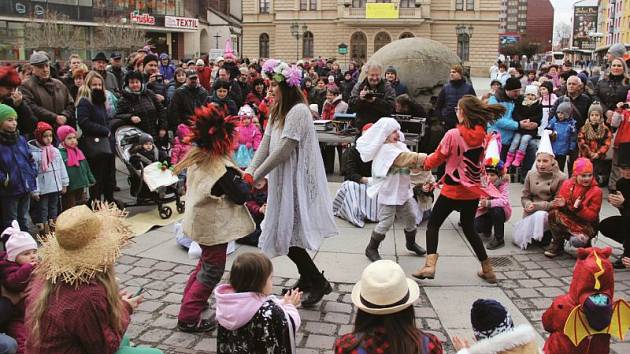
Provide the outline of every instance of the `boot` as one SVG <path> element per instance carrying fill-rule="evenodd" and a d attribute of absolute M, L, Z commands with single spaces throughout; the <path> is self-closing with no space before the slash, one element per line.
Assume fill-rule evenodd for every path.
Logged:
<path fill-rule="evenodd" d="M 370 261 L 374 262 L 382 259 L 378 251 L 378 248 L 381 242 L 384 240 L 385 236 L 384 234 L 380 234 L 373 230 L 371 238 L 367 247 L 365 250 L 365 254 Z"/>
<path fill-rule="evenodd" d="M 295 290 L 298 289 L 301 291 L 306 293 L 311 291 L 313 288 L 313 284 L 312 280 L 305 276 L 301 275 L 300 275 L 299 279 L 293 284 L 290 286 L 282 289 L 281 294 L 281 295 L 285 295 L 287 293 L 291 290 Z"/>
<path fill-rule="evenodd" d="M 550 258 L 553 258 L 561 254 L 562 254 L 564 245 L 564 240 L 553 237 L 549 246 L 546 250 L 545 249 L 544 255 Z"/>
<path fill-rule="evenodd" d="M 406 231 L 405 229 L 406 246 L 407 250 L 408 250 L 417 254 L 418 256 L 422 256 L 426 254 L 426 250 L 417 244 L 415 240 L 417 230 L 410 231 Z"/>
<path fill-rule="evenodd" d="M 482 270 L 478 272 L 478 276 L 485 280 L 487 282 L 492 284 L 496 283 L 496 275 L 493 269 L 489 258 L 481 262 Z"/>
<path fill-rule="evenodd" d="M 412 274 L 415 278 L 422 279 L 434 279 L 435 274 L 436 270 L 436 266 L 439 255 L 437 254 L 428 254 L 426 258 L 425 265 Z"/>
<path fill-rule="evenodd" d="M 503 247 L 504 245 L 504 239 L 503 237 L 499 237 L 495 235 L 495 237 L 487 244 L 486 249 L 491 250 L 497 249 Z"/>
<path fill-rule="evenodd" d="M 513 152 L 508 152 L 505 163 L 504 165 L 506 169 L 510 167 L 515 158 L 515 153 Z"/>
<path fill-rule="evenodd" d="M 313 284 L 312 289 L 308 296 L 302 300 L 301 305 L 304 307 L 309 307 L 314 305 L 320 301 L 326 295 L 332 292 L 332 287 L 331 285 L 324 276 L 323 271 L 317 274 L 313 280 Z"/>
<path fill-rule="evenodd" d="M 525 152 L 518 150 L 516 153 L 515 159 L 514 160 L 512 164 L 512 166 L 517 167 L 519 167 L 524 159 L 525 157 Z"/>

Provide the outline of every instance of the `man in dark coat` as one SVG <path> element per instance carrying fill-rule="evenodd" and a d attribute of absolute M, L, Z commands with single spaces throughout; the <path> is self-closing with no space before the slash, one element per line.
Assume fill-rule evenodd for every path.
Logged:
<path fill-rule="evenodd" d="M 194 109 L 207 104 L 209 94 L 201 84 L 200 85 L 198 74 L 196 70 L 190 70 L 186 72 L 187 78 L 186 83 L 176 90 L 168 107 L 168 115 L 169 129 L 175 131 L 178 125 L 182 123 L 189 125 L 189 117 L 194 114 Z"/>
<path fill-rule="evenodd" d="M 124 79 L 126 72 L 123 66 L 122 61 L 122 57 L 120 53 L 112 53 L 110 57 L 110 65 L 108 69 L 108 72 L 112 73 L 116 78 L 118 86 L 118 92 L 122 92 L 124 84 Z"/>
<path fill-rule="evenodd" d="M 357 120 L 354 126 L 360 131 L 365 124 L 370 123 L 375 123 L 379 118 L 388 116 L 394 111 L 394 102 L 396 95 L 395 91 L 387 81 L 382 78 L 383 69 L 380 64 L 368 64 L 367 72 L 367 76 L 363 81 L 356 84 L 352 91 L 349 103 L 349 113 L 357 113 Z"/>
<path fill-rule="evenodd" d="M 449 83 L 443 87 L 437 99 L 436 112 L 442 123 L 445 127 L 445 131 L 454 128 L 457 124 L 457 119 L 455 109 L 459 100 L 465 95 L 477 95 L 472 85 L 466 82 L 463 76 L 463 67 L 458 64 L 452 66 L 449 75 Z"/>
<path fill-rule="evenodd" d="M 238 76 L 232 80 L 230 72 L 226 69 L 224 64 L 224 67 L 219 68 L 218 72 L 218 76 L 219 80 L 228 81 L 226 82 L 230 83 L 229 98 L 234 101 L 237 107 L 237 111 L 243 104 L 243 97 L 240 86 L 237 80 Z"/>
<path fill-rule="evenodd" d="M 107 58 L 103 52 L 100 52 L 92 59 L 93 69 L 102 76 L 105 81 L 104 84 L 106 89 L 118 96 L 120 95 L 119 86 L 118 80 L 114 74 L 106 70 L 108 62 Z"/>

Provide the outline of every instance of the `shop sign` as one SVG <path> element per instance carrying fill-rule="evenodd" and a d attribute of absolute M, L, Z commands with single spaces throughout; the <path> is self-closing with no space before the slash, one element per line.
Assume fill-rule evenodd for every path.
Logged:
<path fill-rule="evenodd" d="M 198 19 L 194 18 L 177 17 L 171 16 L 165 16 L 165 27 L 177 28 L 184 29 L 198 29 Z"/>
<path fill-rule="evenodd" d="M 146 13 L 140 14 L 138 10 L 134 10 L 136 11 L 131 12 L 130 16 L 131 22 L 141 25 L 155 25 L 156 21 L 155 17 L 152 16 Z"/>

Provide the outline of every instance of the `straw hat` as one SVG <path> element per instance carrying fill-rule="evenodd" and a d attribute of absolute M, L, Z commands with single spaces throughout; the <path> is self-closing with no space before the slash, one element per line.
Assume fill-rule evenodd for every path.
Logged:
<path fill-rule="evenodd" d="M 109 266 L 113 265 L 121 253 L 121 248 L 129 242 L 132 236 L 131 229 L 123 220 L 127 213 L 116 208 L 114 204 L 109 205 L 104 203 L 95 205 L 94 211 L 84 205 L 73 207 L 60 214 L 56 222 L 55 232 L 45 238 L 39 251 L 42 260 L 38 267 L 39 274 L 55 283 L 60 280 L 68 284 L 78 285 L 90 281 L 97 273 L 106 271 Z"/>
<path fill-rule="evenodd" d="M 390 260 L 379 260 L 368 265 L 365 269 L 362 274 L 361 280 L 354 286 L 351 297 L 354 304 L 360 309 L 365 312 L 376 315 L 385 315 L 399 312 L 412 305 L 419 297 L 419 288 L 416 282 L 406 277 L 402 268 L 396 263 Z"/>

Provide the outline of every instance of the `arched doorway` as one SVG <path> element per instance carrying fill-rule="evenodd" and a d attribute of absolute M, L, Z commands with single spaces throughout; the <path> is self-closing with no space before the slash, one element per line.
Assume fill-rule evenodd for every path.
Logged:
<path fill-rule="evenodd" d="M 409 32 L 403 32 L 399 37 L 399 39 L 412 38 L 416 37 L 415 36 L 413 33 Z"/>
<path fill-rule="evenodd" d="M 203 29 L 200 34 L 200 53 L 201 55 L 206 54 L 208 54 L 210 47 L 210 41 L 208 33 L 206 29 Z"/>
<path fill-rule="evenodd" d="M 314 37 L 312 32 L 308 31 L 303 34 L 303 52 L 302 57 L 305 58 L 313 58 L 314 56 Z"/>
<path fill-rule="evenodd" d="M 391 42 L 391 38 L 389 34 L 386 32 L 380 32 L 378 33 L 377 33 L 374 39 L 374 52 L 378 51 L 379 49 L 388 44 Z"/>
<path fill-rule="evenodd" d="M 352 34 L 350 41 L 350 55 L 352 59 L 357 59 L 363 62 L 367 59 L 367 39 L 366 35 L 362 32 L 356 32 Z"/>

